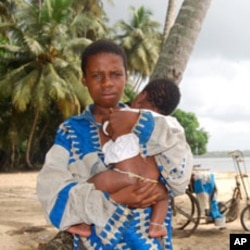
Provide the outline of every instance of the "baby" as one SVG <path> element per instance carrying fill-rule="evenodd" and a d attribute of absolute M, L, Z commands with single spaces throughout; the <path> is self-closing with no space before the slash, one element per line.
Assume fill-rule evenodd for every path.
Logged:
<path fill-rule="evenodd" d="M 135 182 L 139 179 L 152 182 L 157 183 L 160 175 L 154 156 L 141 157 L 138 137 L 133 133 L 129 133 L 118 137 L 115 141 L 111 140 L 111 139 L 103 145 L 104 159 L 105 164 L 111 166 L 112 171 L 115 171 L 124 174 L 124 178 L 120 178 L 116 180 L 115 190 L 112 184 L 110 184 L 110 178 L 106 178 L 105 174 L 109 174 L 109 170 L 99 173 L 88 180 L 88 182 L 93 183 L 97 189 L 111 193 L 120 188 Z M 153 116 L 164 115 L 170 128 L 174 131 L 183 131 L 183 129 L 176 120 L 175 118 L 167 116 L 172 113 L 179 103 L 180 98 L 180 94 L 178 86 L 169 80 L 165 79 L 158 79 L 148 83 L 144 89 L 136 97 L 132 102 L 129 109 L 120 109 L 125 112 L 126 110 L 130 111 L 139 112 L 140 109 L 147 109 L 152 111 Z M 167 232 L 164 223 L 167 211 L 168 203 L 167 199 L 158 202 L 152 206 L 152 214 L 150 222 L 149 233 L 150 237 L 159 237 L 166 236 Z M 82 230 L 86 231 L 86 237 L 90 235 L 91 231 L 89 226 L 85 224 L 71 226 L 67 231 L 76 233 L 76 227 Z M 109 123 L 106 120 L 103 124 L 103 133 L 109 137 L 108 130 Z M 70 230 L 74 227 L 74 231 Z"/>

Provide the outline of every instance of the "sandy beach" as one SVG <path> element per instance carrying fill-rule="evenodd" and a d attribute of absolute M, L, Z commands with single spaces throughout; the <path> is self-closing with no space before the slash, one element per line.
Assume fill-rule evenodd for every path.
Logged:
<path fill-rule="evenodd" d="M 11 250 L 35 250 L 39 249 L 48 241 L 56 235 L 57 230 L 48 224 L 44 218 L 42 210 L 36 194 L 36 182 L 37 172 L 27 172 L 29 173 L 0 174 L 0 249 Z M 174 250 L 199 250 L 203 249 L 210 250 L 229 250 L 229 239 L 230 233 L 250 233 L 243 230 L 239 217 L 232 223 L 226 223 L 226 229 L 221 229 L 212 224 L 200 223 L 195 233 L 188 237 L 183 237 L 179 234 L 175 232 L 173 238 Z M 234 173 L 215 173 L 216 183 L 219 191 L 218 196 L 218 201 L 225 201 L 231 198 L 232 192 L 235 185 Z M 244 206 L 244 202 L 242 199 L 241 206 Z"/>

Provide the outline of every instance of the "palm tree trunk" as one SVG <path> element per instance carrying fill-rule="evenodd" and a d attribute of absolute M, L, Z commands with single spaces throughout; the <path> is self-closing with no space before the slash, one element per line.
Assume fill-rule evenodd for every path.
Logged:
<path fill-rule="evenodd" d="M 40 109 L 38 108 L 36 108 L 35 112 L 35 116 L 32 126 L 31 131 L 29 135 L 27 146 L 26 155 L 26 161 L 27 165 L 29 168 L 33 168 L 33 163 L 32 165 L 30 157 L 31 153 L 31 148 L 34 135 L 35 131 L 38 121 L 40 113 Z"/>
<path fill-rule="evenodd" d="M 40 142 L 44 136 L 44 135 L 46 132 L 50 122 L 49 120 L 43 127 L 40 132 L 39 134 L 38 143 L 39 146 Z"/>
<path fill-rule="evenodd" d="M 203 22 L 212 0 L 184 0 L 174 25 L 170 31 L 168 36 L 166 40 L 163 44 L 161 52 L 152 75 L 151 74 L 151 79 L 162 78 L 169 78 L 179 85 L 185 70 L 187 64 L 201 28 Z"/>
<path fill-rule="evenodd" d="M 11 151 L 10 164 L 10 168 L 11 170 L 14 169 L 15 163 L 15 149 L 16 151 L 15 143 L 13 142 L 11 142 Z"/>
<path fill-rule="evenodd" d="M 163 43 L 165 42 L 168 36 L 170 30 L 174 23 L 176 15 L 176 4 L 177 0 L 169 0 L 168 5 L 165 21 L 163 32 Z"/>

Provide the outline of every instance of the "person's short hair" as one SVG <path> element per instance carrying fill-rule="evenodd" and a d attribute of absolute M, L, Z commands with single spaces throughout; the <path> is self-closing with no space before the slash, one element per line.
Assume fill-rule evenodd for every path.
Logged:
<path fill-rule="evenodd" d="M 181 95 L 180 92 L 179 87 L 172 81 L 166 78 L 162 79 L 156 79 L 151 81 L 147 84 L 143 90 L 147 93 L 147 100 L 151 102 L 159 111 L 160 113 L 164 115 L 168 115 L 172 113 L 175 110 L 179 103 Z"/>
<path fill-rule="evenodd" d="M 91 43 L 83 52 L 81 56 L 81 68 L 84 75 L 86 73 L 86 69 L 89 57 L 102 53 L 112 53 L 121 57 L 123 61 L 123 64 L 125 69 L 126 75 L 127 73 L 127 58 L 125 53 L 122 47 L 121 47 L 114 42 L 110 40 L 105 39 L 101 39 Z"/>

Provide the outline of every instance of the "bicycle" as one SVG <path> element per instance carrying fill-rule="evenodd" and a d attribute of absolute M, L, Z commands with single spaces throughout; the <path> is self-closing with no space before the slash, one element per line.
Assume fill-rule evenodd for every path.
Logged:
<path fill-rule="evenodd" d="M 250 184 L 247 172 L 244 156 L 242 152 L 238 150 L 234 150 L 236 151 L 229 152 L 229 154 L 233 159 L 234 165 L 236 169 L 237 169 L 239 174 L 239 178 L 241 181 L 245 195 L 246 199 L 246 205 L 242 210 L 240 216 L 240 221 L 242 226 L 245 231 L 250 231 L 250 198 L 248 192 L 247 183 L 249 188 L 250 186 Z M 246 178 L 246 182 L 245 180 Z"/>
<path fill-rule="evenodd" d="M 245 192 L 246 200 L 246 205 L 241 212 L 240 217 L 241 224 L 245 231 L 250 231 L 250 199 L 247 191 L 247 187 L 244 178 L 248 177 L 245 164 L 244 157 L 242 152 L 238 150 L 230 152 L 229 151 L 229 155 L 232 156 L 236 172 L 237 172 L 235 179 L 236 185 L 233 191 L 232 198 L 225 202 L 218 202 L 218 207 L 219 211 L 225 218 L 226 223 L 235 221 L 239 214 L 240 200 L 242 200 L 241 183 Z M 173 228 L 181 232 L 181 236 L 188 237 L 194 233 L 200 223 L 202 218 L 201 214 L 201 210 L 199 202 L 194 191 L 193 178 L 191 178 L 190 183 L 187 189 L 185 194 L 179 197 L 175 197 L 172 202 L 173 214 L 172 222 Z M 206 211 L 205 216 L 206 224 L 211 223 L 215 222 L 209 218 L 209 211 Z M 244 170 L 243 172 L 241 164 L 244 164 Z M 212 199 L 212 196 L 209 198 Z"/>
<path fill-rule="evenodd" d="M 175 197 L 172 201 L 172 209 L 173 213 L 172 220 L 172 225 L 173 229 L 177 229 L 184 237 L 189 237 L 195 231 L 198 226 L 200 222 L 201 212 L 198 200 L 192 192 L 190 187 L 189 187 L 184 195 L 179 196 Z"/>

